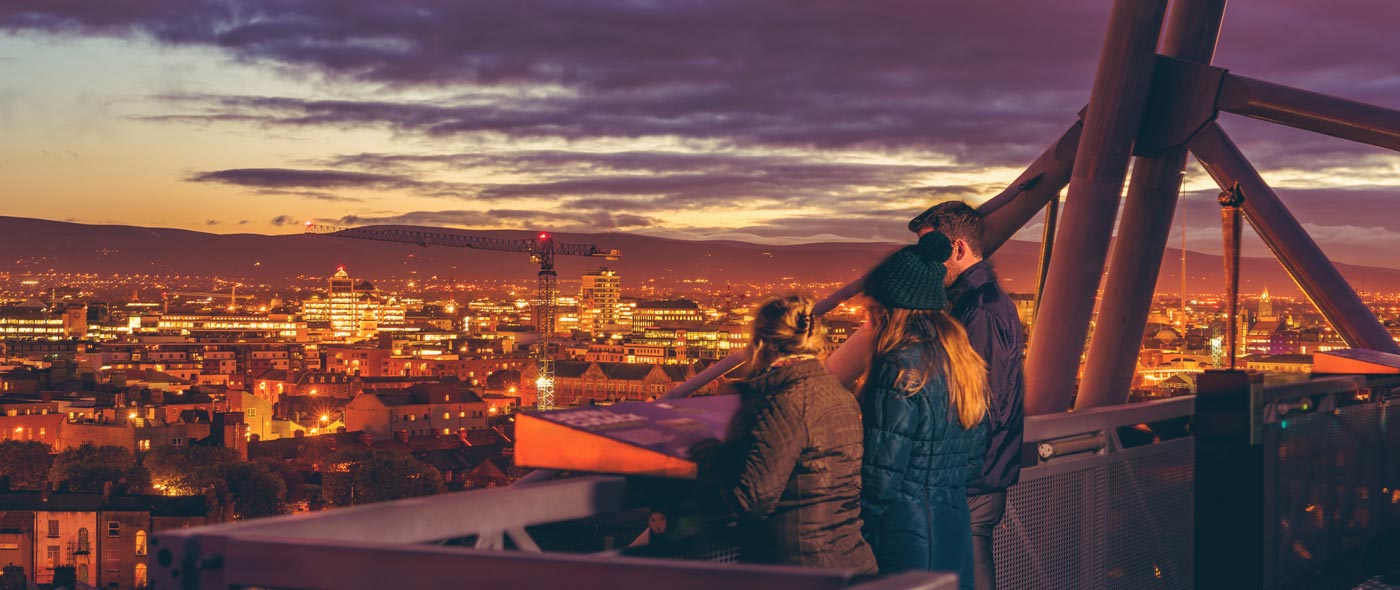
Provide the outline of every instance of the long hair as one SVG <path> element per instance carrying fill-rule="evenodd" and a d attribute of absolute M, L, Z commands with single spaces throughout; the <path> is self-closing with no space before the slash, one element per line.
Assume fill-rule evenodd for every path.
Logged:
<path fill-rule="evenodd" d="M 883 356 L 902 348 L 913 346 L 920 348 L 925 366 L 941 368 L 948 385 L 950 403 L 964 429 L 970 429 L 982 420 L 989 406 L 987 364 L 971 346 L 964 328 L 944 310 L 918 310 L 886 307 L 872 302 L 869 309 L 875 333 L 871 367 Z M 908 371 L 897 376 L 895 385 L 911 396 L 924 387 L 932 376 L 929 371 Z"/>
<path fill-rule="evenodd" d="M 764 371 L 779 357 L 794 354 L 804 354 L 823 355 L 826 349 L 826 335 L 824 326 L 813 312 L 814 304 L 810 299 L 796 295 L 768 299 L 757 308 L 752 328 L 749 374 L 756 375 Z"/>

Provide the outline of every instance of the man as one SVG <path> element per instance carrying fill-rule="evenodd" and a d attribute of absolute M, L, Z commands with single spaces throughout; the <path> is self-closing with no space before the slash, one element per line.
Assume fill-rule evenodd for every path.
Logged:
<path fill-rule="evenodd" d="M 982 259 L 984 226 L 980 213 L 963 202 L 945 202 L 931 208 L 911 221 L 908 228 L 921 236 L 936 230 L 947 236 L 953 245 L 953 252 L 946 264 L 947 272 L 945 279 L 951 314 L 965 326 L 972 345 L 988 364 L 991 401 L 988 414 L 988 448 L 980 475 L 969 478 L 967 489 L 973 535 L 973 548 L 977 590 L 994 590 L 996 586 L 992 534 L 1004 516 L 1007 488 L 1019 480 L 1023 431 L 1023 363 L 1025 336 L 1014 304 L 1002 289 L 990 264 Z"/>

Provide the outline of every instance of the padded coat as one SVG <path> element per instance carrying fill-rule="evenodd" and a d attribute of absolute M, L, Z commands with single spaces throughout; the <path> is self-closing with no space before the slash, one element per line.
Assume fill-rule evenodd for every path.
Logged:
<path fill-rule="evenodd" d="M 861 419 L 856 398 L 833 377 L 819 360 L 811 359 L 775 367 L 737 386 L 745 402 L 733 426 L 737 436 L 729 447 L 739 468 L 726 496 L 739 513 L 742 532 L 741 559 L 752 562 L 788 564 L 838 568 L 857 574 L 874 574 L 877 565 L 861 533 L 860 511 Z"/>
<path fill-rule="evenodd" d="M 909 570 L 954 571 L 960 576 L 960 588 L 971 589 L 973 581 L 970 520 L 965 485 L 970 475 L 979 474 L 985 450 L 985 422 L 965 431 L 950 409 L 949 393 L 938 363 L 925 360 L 919 347 L 906 347 L 875 360 L 862 392 L 865 449 L 862 468 L 862 516 L 865 536 L 874 551 L 882 575 Z M 931 370 L 935 370 L 922 388 L 909 395 L 900 385 L 900 380 Z"/>

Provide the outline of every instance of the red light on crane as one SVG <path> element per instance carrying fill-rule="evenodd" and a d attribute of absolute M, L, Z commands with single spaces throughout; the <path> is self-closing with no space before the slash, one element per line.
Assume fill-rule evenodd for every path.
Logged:
<path fill-rule="evenodd" d="M 548 238 L 549 237 L 548 233 L 543 233 L 543 232 L 539 234 L 539 238 L 537 238 L 543 240 Z"/>

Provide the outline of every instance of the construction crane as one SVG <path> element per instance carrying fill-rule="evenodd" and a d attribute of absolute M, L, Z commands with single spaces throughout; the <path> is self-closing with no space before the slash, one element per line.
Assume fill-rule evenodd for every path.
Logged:
<path fill-rule="evenodd" d="M 557 310 L 557 277 L 554 266 L 554 256 L 585 256 L 616 260 L 620 255 L 617 249 L 605 250 L 593 245 L 557 243 L 549 232 L 541 232 L 533 238 L 525 239 L 489 238 L 431 231 L 394 228 L 345 228 L 322 225 L 306 222 L 304 233 L 308 234 L 412 244 L 423 246 L 439 246 L 494 251 L 529 253 L 531 262 L 539 265 L 537 300 L 535 319 L 539 345 L 537 349 L 538 376 L 535 383 L 537 392 L 537 408 L 552 409 L 554 401 L 554 359 L 551 347 Z"/>
<path fill-rule="evenodd" d="M 236 307 L 238 299 L 253 299 L 254 295 L 239 295 L 236 293 L 237 285 L 234 285 L 228 293 L 204 292 L 194 292 L 172 291 L 162 292 L 163 308 L 164 312 L 168 314 L 170 298 L 179 298 L 180 296 L 199 297 L 206 297 L 212 300 L 216 298 L 222 298 L 227 297 L 229 300 L 229 309 L 232 310 Z"/>

